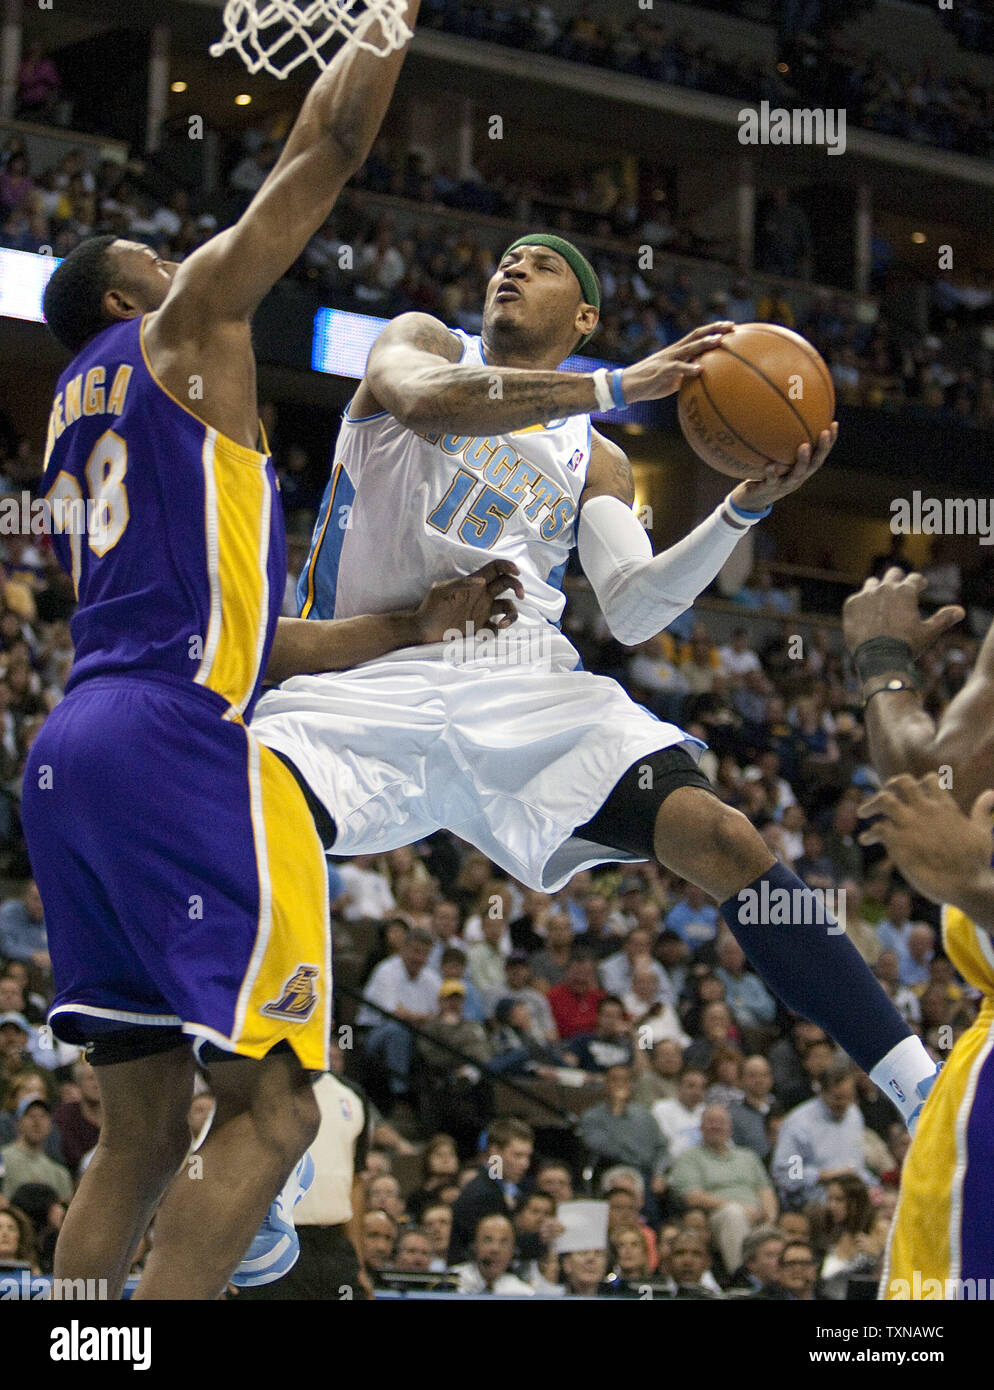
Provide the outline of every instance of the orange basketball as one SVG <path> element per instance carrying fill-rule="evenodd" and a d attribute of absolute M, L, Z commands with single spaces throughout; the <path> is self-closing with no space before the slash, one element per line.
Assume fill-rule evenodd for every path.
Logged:
<path fill-rule="evenodd" d="M 703 369 L 698 377 L 685 379 L 678 397 L 679 421 L 685 437 L 698 456 L 718 472 L 742 479 L 761 477 L 770 463 L 793 464 L 798 447 L 806 442 L 815 447 L 820 433 L 834 420 L 835 399 L 833 383 L 825 362 L 815 348 L 800 335 L 776 324 L 754 323 L 738 326 L 722 339 L 722 344 L 699 359 Z"/>

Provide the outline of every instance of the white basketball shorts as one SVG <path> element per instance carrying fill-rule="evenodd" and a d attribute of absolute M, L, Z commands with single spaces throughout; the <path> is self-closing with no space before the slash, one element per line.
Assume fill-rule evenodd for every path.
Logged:
<path fill-rule="evenodd" d="M 474 845 L 514 878 L 535 889 L 557 891 L 580 869 L 604 862 L 632 861 L 634 856 L 575 837 L 572 832 L 594 816 L 624 773 L 643 756 L 680 745 L 698 761 L 705 745 L 635 704 L 616 681 L 582 671 L 560 671 L 517 665 L 486 667 L 389 656 L 350 671 L 292 678 L 260 700 L 251 731 L 295 765 L 337 825 L 334 855 L 374 854 L 414 843 L 443 827 Z"/>

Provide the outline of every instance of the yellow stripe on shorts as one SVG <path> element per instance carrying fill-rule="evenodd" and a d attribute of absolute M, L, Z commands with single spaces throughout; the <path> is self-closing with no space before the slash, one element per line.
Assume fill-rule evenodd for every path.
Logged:
<path fill-rule="evenodd" d="M 280 1040 L 289 1042 L 305 1070 L 327 1070 L 331 1009 L 331 947 L 327 871 L 323 848 L 301 790 L 287 766 L 248 732 L 250 789 L 260 893 L 259 925 L 254 949 L 239 997 L 232 1040 L 239 1054 L 261 1058 Z"/>

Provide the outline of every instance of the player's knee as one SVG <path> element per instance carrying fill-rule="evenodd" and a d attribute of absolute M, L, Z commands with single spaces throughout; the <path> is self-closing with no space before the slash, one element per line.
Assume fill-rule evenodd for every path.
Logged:
<path fill-rule="evenodd" d="M 260 1139 L 266 1148 L 270 1149 L 282 1164 L 289 1167 L 309 1148 L 316 1138 L 320 1124 L 320 1110 L 309 1082 L 305 1080 L 288 1089 L 277 1099 L 270 1098 L 265 1107 L 254 1107 L 253 1120 Z"/>
<path fill-rule="evenodd" d="M 190 1148 L 191 1134 L 184 1115 L 171 1123 L 163 1123 L 151 1133 L 137 1128 L 129 1130 L 103 1125 L 91 1162 L 98 1167 L 109 1166 L 117 1173 L 132 1173 L 139 1186 L 150 1193 L 158 1193 L 181 1166 Z"/>
<path fill-rule="evenodd" d="M 772 854 L 754 827 L 741 812 L 715 800 L 708 828 L 708 842 L 712 851 L 721 863 L 721 878 L 726 897 L 731 896 L 767 871 L 773 859 Z"/>

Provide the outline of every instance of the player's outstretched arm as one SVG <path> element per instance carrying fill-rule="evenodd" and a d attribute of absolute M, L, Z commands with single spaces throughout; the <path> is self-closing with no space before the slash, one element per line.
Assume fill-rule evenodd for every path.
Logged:
<path fill-rule="evenodd" d="M 349 669 L 404 647 L 439 643 L 451 639 L 453 634 L 468 635 L 507 628 L 517 619 L 517 608 L 508 593 L 523 597 L 517 566 L 506 560 L 494 560 L 475 573 L 434 584 L 418 609 L 344 619 L 321 620 L 280 618 L 265 675 L 266 684 L 274 685 L 295 675 Z"/>
<path fill-rule="evenodd" d="M 418 312 L 399 316 L 382 332 L 369 354 L 359 413 L 374 413 L 377 408 L 388 411 L 402 424 L 419 433 L 440 432 L 466 435 L 506 433 L 599 408 L 594 374 L 502 367 L 480 363 L 460 364 L 461 343 L 438 319 Z M 717 345 L 734 324 L 711 324 L 625 371 L 624 388 L 627 402 L 660 398 L 675 392 L 686 377 L 701 373 L 696 358 Z"/>
<path fill-rule="evenodd" d="M 934 773 L 918 780 L 905 775 L 890 779 L 884 788 L 860 807 L 860 817 L 873 822 L 858 836 L 862 845 L 882 845 L 905 879 L 920 893 L 937 903 L 950 903 L 969 915 L 973 921 L 989 929 L 994 928 L 994 871 L 991 867 L 991 837 L 994 790 L 980 792 L 966 816 Z"/>
<path fill-rule="evenodd" d="M 362 166 L 379 131 L 406 54 L 406 47 L 383 58 L 352 45 L 346 45 L 312 86 L 277 162 L 238 223 L 217 235 L 184 262 L 177 273 L 167 303 L 159 313 L 158 333 L 163 334 L 171 318 L 178 323 L 230 322 L 250 319 L 264 296 L 296 260 L 330 213 L 344 185 Z M 412 29 L 420 6 L 420 0 L 408 0 L 406 19 Z"/>
<path fill-rule="evenodd" d="M 866 724 L 873 764 L 885 779 L 903 774 L 919 776 L 942 767 L 951 771 L 950 791 L 962 810 L 968 812 L 981 791 L 994 783 L 994 626 L 986 634 L 973 673 L 945 711 L 938 725 L 923 707 L 919 694 L 910 685 L 911 664 L 945 632 L 963 618 L 963 609 L 953 604 L 923 620 L 918 601 L 927 581 L 921 574 L 906 575 L 894 567 L 879 580 L 871 578 L 843 606 L 845 640 L 852 654 L 871 639 L 888 638 L 905 645 L 906 651 L 893 647 L 893 669 L 880 670 L 863 684 L 867 694 L 890 679 L 904 680 L 909 688 L 891 691 L 885 688 L 873 694 L 866 706 Z"/>
<path fill-rule="evenodd" d="M 713 513 L 681 541 L 654 557 L 648 536 L 631 509 L 634 498 L 634 484 L 630 463 L 620 448 L 596 432 L 586 486 L 582 495 L 577 547 L 581 564 L 596 594 L 611 632 L 622 644 L 634 646 L 657 634 L 689 607 L 713 581 L 743 535 L 757 520 L 756 514 L 799 487 L 822 466 L 837 438 L 837 425 L 822 433 L 815 451 L 803 444 L 790 471 L 780 477 L 772 466 L 762 480 L 740 484 Z"/>

